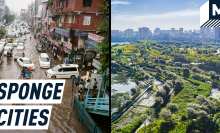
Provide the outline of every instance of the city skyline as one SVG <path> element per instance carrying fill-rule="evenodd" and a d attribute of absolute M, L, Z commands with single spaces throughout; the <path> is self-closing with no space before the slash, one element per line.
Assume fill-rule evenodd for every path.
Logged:
<path fill-rule="evenodd" d="M 200 7 L 207 1 L 203 0 L 199 1 L 193 0 L 178 1 L 170 0 L 165 1 L 161 0 L 151 1 L 138 0 L 140 1 L 124 0 L 112 0 L 111 2 L 112 9 L 111 14 L 112 12 L 111 21 L 111 30 L 125 30 L 130 28 L 135 30 L 136 31 L 137 31 L 139 27 L 146 27 L 150 29 L 150 30 L 154 30 L 155 28 L 159 28 L 165 30 L 169 30 L 172 28 L 178 29 L 180 28 L 184 28 L 184 30 L 195 30 L 193 29 L 199 30 L 200 28 L 199 22 L 200 20 Z"/>

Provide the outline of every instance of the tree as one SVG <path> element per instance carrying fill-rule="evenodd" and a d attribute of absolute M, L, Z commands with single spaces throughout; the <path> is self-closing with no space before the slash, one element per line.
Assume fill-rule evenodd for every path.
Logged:
<path fill-rule="evenodd" d="M 144 77 L 147 81 L 150 77 L 150 76 L 147 72 L 144 76 Z"/>
<path fill-rule="evenodd" d="M 166 109 L 165 109 L 161 111 L 160 116 L 165 120 L 172 119 L 172 114 L 170 110 Z"/>
<path fill-rule="evenodd" d="M 156 69 L 158 73 L 162 73 L 163 70 L 162 70 L 160 66 L 156 66 L 155 69 Z"/>
<path fill-rule="evenodd" d="M 109 2 L 107 1 L 105 1 L 103 5 L 99 4 L 99 7 L 101 7 L 101 12 L 103 15 L 103 17 L 99 24 L 99 25 L 96 26 L 97 31 L 99 31 L 101 36 L 105 37 L 104 38 L 103 40 L 95 45 L 96 49 L 95 51 L 101 54 L 99 55 L 100 63 L 100 69 L 97 70 L 97 73 L 102 74 L 102 75 L 108 73 L 109 67 L 110 69 L 109 64 L 110 55 L 109 52 L 109 34 Z M 109 77 L 107 74 L 104 79 L 104 83 L 106 83 L 106 81 L 109 81 Z M 106 85 L 109 86 L 109 84 Z M 109 88 L 111 87 L 106 87 Z"/>
<path fill-rule="evenodd" d="M 166 80 L 165 84 L 167 84 L 171 87 L 173 87 L 173 83 L 172 80 Z"/>
<path fill-rule="evenodd" d="M 135 95 L 137 93 L 137 89 L 134 87 L 132 88 L 131 89 L 131 95 Z"/>
<path fill-rule="evenodd" d="M 183 68 L 184 75 L 189 75 L 190 73 L 189 69 L 187 68 Z"/>
<path fill-rule="evenodd" d="M 144 84 L 143 83 L 139 83 L 141 84 L 138 84 L 138 87 L 142 89 L 144 88 Z"/>
<path fill-rule="evenodd" d="M 122 51 L 121 49 L 118 49 L 118 54 L 121 55 Z"/>
<path fill-rule="evenodd" d="M 187 108 L 188 119 L 192 119 L 197 117 L 198 113 L 199 112 L 194 109 L 190 107 Z"/>
<path fill-rule="evenodd" d="M 178 105 L 174 103 L 170 103 L 169 105 L 168 103 L 168 107 L 167 105 L 168 109 L 169 109 L 173 112 L 177 111 L 178 109 L 179 111 L 179 106 Z"/>
<path fill-rule="evenodd" d="M 177 70 L 179 74 L 180 76 L 180 73 L 183 69 L 180 67 L 179 66 L 176 70 Z"/>
<path fill-rule="evenodd" d="M 198 116 L 201 118 L 199 119 L 206 120 L 208 119 L 208 115 L 206 111 L 202 110 L 198 112 Z"/>
<path fill-rule="evenodd" d="M 163 98 L 161 97 L 156 97 L 155 100 L 156 105 L 164 104 L 163 103 Z"/>
<path fill-rule="evenodd" d="M 169 85 L 168 84 L 164 84 L 163 87 L 163 88 L 166 92 L 167 95 L 170 91 L 171 90 Z"/>
<path fill-rule="evenodd" d="M 199 72 L 199 70 L 195 65 L 192 69 L 193 72 Z"/>
<path fill-rule="evenodd" d="M 215 79 L 216 72 L 214 71 L 209 71 L 209 73 L 208 74 L 212 77 L 210 78 Z"/>
<path fill-rule="evenodd" d="M 166 91 L 163 89 L 159 89 L 161 90 L 157 90 L 155 96 L 158 97 L 162 97 L 166 95 Z"/>
<path fill-rule="evenodd" d="M 184 83 L 182 79 L 181 78 L 177 78 L 177 81 L 176 79 L 175 83 L 178 89 L 179 88 L 184 84 Z"/>

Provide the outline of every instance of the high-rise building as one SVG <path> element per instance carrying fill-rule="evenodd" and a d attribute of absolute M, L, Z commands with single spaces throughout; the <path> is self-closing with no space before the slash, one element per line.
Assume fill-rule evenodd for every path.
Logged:
<path fill-rule="evenodd" d="M 156 28 L 154 31 L 154 35 L 159 35 L 160 33 L 160 28 Z"/>
<path fill-rule="evenodd" d="M 0 21 L 3 21 L 3 17 L 5 13 L 4 10 L 5 12 L 4 8 L 5 10 L 5 0 L 0 0 Z"/>
<path fill-rule="evenodd" d="M 126 30 L 125 31 L 125 37 L 130 38 L 128 37 L 133 37 L 133 29 L 128 29 Z"/>
<path fill-rule="evenodd" d="M 141 29 L 140 27 L 138 31 L 139 33 L 138 37 L 143 39 L 147 39 L 149 35 L 149 28 L 146 27 L 142 27 Z"/>
<path fill-rule="evenodd" d="M 200 27 L 200 33 L 203 34 L 207 34 L 207 27 Z"/>
<path fill-rule="evenodd" d="M 179 34 L 183 34 L 183 28 L 179 28 Z"/>
<path fill-rule="evenodd" d="M 220 40 L 220 27 L 214 27 L 215 31 L 215 38 L 216 40 Z"/>

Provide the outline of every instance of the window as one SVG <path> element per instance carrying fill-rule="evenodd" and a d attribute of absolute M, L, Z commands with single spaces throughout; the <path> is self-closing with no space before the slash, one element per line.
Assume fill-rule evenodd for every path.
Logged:
<path fill-rule="evenodd" d="M 83 6 L 86 7 L 91 7 L 92 3 L 92 0 L 83 0 Z"/>
<path fill-rule="evenodd" d="M 57 71 L 62 72 L 63 72 L 63 68 L 62 68 Z"/>
<path fill-rule="evenodd" d="M 75 15 L 72 15 L 72 23 L 75 23 Z"/>
<path fill-rule="evenodd" d="M 67 42 L 68 42 L 68 38 L 66 37 L 64 37 L 64 41 Z"/>
<path fill-rule="evenodd" d="M 74 67 L 69 69 L 71 69 L 71 71 L 76 71 L 78 70 Z"/>
<path fill-rule="evenodd" d="M 66 3 L 66 7 L 68 7 L 69 1 L 70 0 L 67 0 Z"/>
<path fill-rule="evenodd" d="M 84 16 L 83 26 L 84 25 L 90 25 L 91 17 L 92 16 Z"/>

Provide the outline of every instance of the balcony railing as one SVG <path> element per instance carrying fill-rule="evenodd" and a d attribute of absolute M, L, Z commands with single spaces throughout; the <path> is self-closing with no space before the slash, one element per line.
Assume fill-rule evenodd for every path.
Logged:
<path fill-rule="evenodd" d="M 72 23 L 65 23 L 59 22 L 54 22 L 56 23 L 56 27 L 58 27 L 60 23 L 63 25 L 61 27 L 72 29 L 79 29 L 79 28 L 78 24 Z"/>

